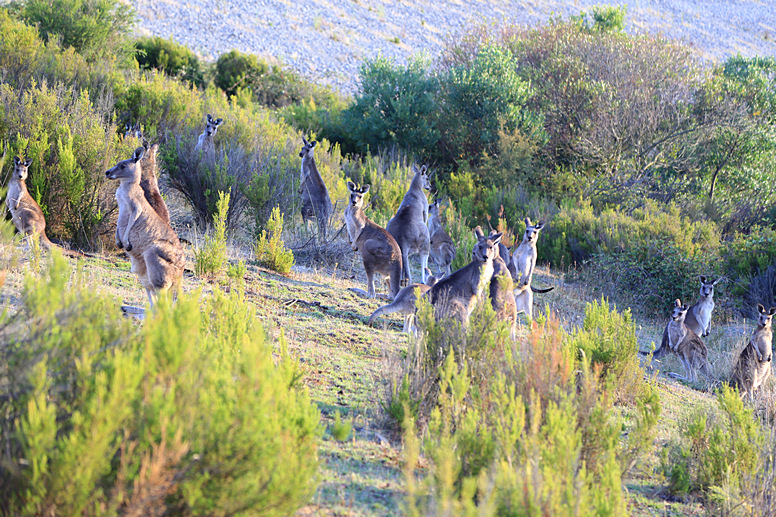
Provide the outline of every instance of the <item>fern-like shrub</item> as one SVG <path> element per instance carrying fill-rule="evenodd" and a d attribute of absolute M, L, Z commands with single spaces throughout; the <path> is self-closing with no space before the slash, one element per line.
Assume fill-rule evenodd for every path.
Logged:
<path fill-rule="evenodd" d="M 219 196 L 216 207 L 216 213 L 213 220 L 213 230 L 211 234 L 206 237 L 204 245 L 195 251 L 195 275 L 210 279 L 216 279 L 221 275 L 226 265 L 228 257 L 227 251 L 226 230 L 226 221 L 230 197 L 229 193 L 219 192 Z"/>

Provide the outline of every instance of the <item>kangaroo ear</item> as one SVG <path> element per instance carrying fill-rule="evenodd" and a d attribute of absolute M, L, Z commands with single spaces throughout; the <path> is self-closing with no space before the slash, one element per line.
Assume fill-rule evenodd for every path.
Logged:
<path fill-rule="evenodd" d="M 479 239 L 484 237 L 484 234 L 481 227 L 479 225 L 472 231 L 474 231 L 474 235 Z"/>
<path fill-rule="evenodd" d="M 683 312 L 687 311 L 688 307 L 687 309 L 687 306 L 681 306 L 680 310 Z"/>
<path fill-rule="evenodd" d="M 304 145 L 307 146 L 308 144 L 308 142 L 304 136 L 302 136 L 302 140 Z"/>
<path fill-rule="evenodd" d="M 152 145 L 151 145 L 149 149 L 149 150 L 151 153 L 155 153 L 158 151 L 159 145 L 160 144 L 156 143 Z"/>
<path fill-rule="evenodd" d="M 218 118 L 215 122 L 216 126 L 218 126 L 222 125 L 224 121 L 223 120 L 222 118 Z"/>
<path fill-rule="evenodd" d="M 681 303 L 680 299 L 676 299 L 675 302 L 675 307 L 681 307 Z"/>
<path fill-rule="evenodd" d="M 763 305 L 762 304 L 758 304 L 757 309 L 758 307 L 758 312 L 762 314 L 765 314 L 765 309 Z"/>
<path fill-rule="evenodd" d="M 21 159 L 17 156 L 15 156 L 14 159 L 14 164 L 17 165 L 21 164 L 22 163 Z"/>
<path fill-rule="evenodd" d="M 707 279 L 706 276 L 702 275 L 698 277 L 700 278 L 699 279 L 702 284 L 706 284 L 707 283 Z"/>
<path fill-rule="evenodd" d="M 24 166 L 27 167 L 28 167 L 32 164 L 33 160 L 29 158 L 27 158 L 24 162 Z"/>
<path fill-rule="evenodd" d="M 370 188 L 370 185 L 368 184 L 363 184 L 361 188 L 361 193 L 364 194 L 368 192 Z"/>
<path fill-rule="evenodd" d="M 150 145 L 148 141 L 144 138 L 142 142 L 142 146 L 147 150 L 149 149 Z"/>
<path fill-rule="evenodd" d="M 142 146 L 137 148 L 133 154 L 132 159 L 133 163 L 136 163 L 142 159 L 145 153 L 145 149 Z"/>
<path fill-rule="evenodd" d="M 347 184 L 349 191 L 354 192 L 358 191 L 357 187 L 356 186 L 352 181 L 348 181 Z"/>
<path fill-rule="evenodd" d="M 535 227 L 535 230 L 542 230 L 544 227 L 546 223 L 542 221 L 541 221 L 537 223 Z"/>
<path fill-rule="evenodd" d="M 208 113 L 206 117 L 207 122 L 212 122 L 213 120 L 211 114 Z"/>
<path fill-rule="evenodd" d="M 773 315 L 776 313 L 776 307 L 771 307 L 768 312 L 768 314 L 772 316 Z"/>
<path fill-rule="evenodd" d="M 317 141 L 311 141 L 310 144 L 310 145 L 313 149 L 317 145 Z"/>
<path fill-rule="evenodd" d="M 423 174 L 427 174 L 428 167 L 426 166 L 428 165 L 423 165 L 422 167 L 421 165 L 420 173 Z"/>
<path fill-rule="evenodd" d="M 526 217 L 525 220 L 526 226 L 528 227 L 532 225 L 531 222 L 530 218 L 528 217 Z"/>
<path fill-rule="evenodd" d="M 489 235 L 489 239 L 493 241 L 493 243 L 497 245 L 500 244 L 501 239 L 503 235 L 503 233 L 499 232 L 494 235 L 492 232 L 490 236 Z"/>

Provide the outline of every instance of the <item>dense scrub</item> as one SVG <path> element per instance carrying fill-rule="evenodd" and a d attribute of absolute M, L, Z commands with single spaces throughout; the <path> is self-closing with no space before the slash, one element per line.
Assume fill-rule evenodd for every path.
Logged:
<path fill-rule="evenodd" d="M 178 513 L 201 515 L 290 514 L 308 499 L 315 487 L 316 447 L 320 432 L 318 411 L 298 384 L 300 377 L 296 363 L 287 356 L 282 335 L 277 347 L 265 335 L 255 316 L 237 295 L 227 296 L 216 292 L 200 301 L 200 295 L 182 296 L 173 307 L 163 302 L 140 329 L 121 316 L 114 301 L 93 288 L 79 271 L 72 273 L 64 259 L 54 253 L 45 271 L 24 281 L 23 309 L 14 316 L 3 315 L 0 327 L 3 372 L 0 378 L 1 433 L 0 512 L 16 515 L 65 514 L 104 514 L 159 515 Z"/>
<path fill-rule="evenodd" d="M 620 479 L 652 445 L 661 405 L 654 387 L 647 382 L 639 364 L 633 324 L 628 313 L 620 314 L 604 302 L 587 307 L 584 328 L 572 335 L 565 333 L 553 317 L 539 322 L 529 336 L 512 344 L 508 329 L 497 323 L 489 302 L 478 305 L 467 331 L 448 321 L 437 323 L 427 303 L 419 312 L 423 332 L 417 340 L 411 340 L 408 356 L 398 363 L 385 407 L 393 418 L 404 418 L 408 514 L 491 515 L 495 514 L 544 515 L 625 514 L 626 505 Z M 633 405 L 637 416 L 625 438 L 614 405 Z M 427 475 L 420 478 L 415 469 L 421 452 L 428 462 Z"/>

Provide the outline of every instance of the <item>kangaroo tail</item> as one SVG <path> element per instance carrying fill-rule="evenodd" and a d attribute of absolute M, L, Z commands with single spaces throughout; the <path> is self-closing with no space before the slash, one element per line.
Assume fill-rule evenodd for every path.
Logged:
<path fill-rule="evenodd" d="M 391 295 L 394 299 L 397 295 L 401 288 L 401 284 L 403 268 L 402 261 L 401 259 L 395 261 L 395 263 L 390 274 L 390 285 Z"/>
<path fill-rule="evenodd" d="M 539 289 L 532 286 L 531 285 L 531 290 L 535 293 L 546 293 L 551 291 L 555 288 L 553 287 L 555 286 L 544 289 Z"/>
<path fill-rule="evenodd" d="M 393 307 L 394 303 L 392 303 L 382 306 L 375 310 L 370 317 L 368 321 L 368 325 L 372 326 L 375 320 L 379 317 L 383 315 L 392 313 L 398 310 Z"/>
<path fill-rule="evenodd" d="M 653 358 L 660 358 L 668 354 L 670 350 L 668 339 L 668 332 L 667 327 L 665 327 L 662 339 L 660 346 L 653 352 Z M 639 351 L 639 355 L 640 354 L 645 356 L 650 354 L 646 352 Z"/>

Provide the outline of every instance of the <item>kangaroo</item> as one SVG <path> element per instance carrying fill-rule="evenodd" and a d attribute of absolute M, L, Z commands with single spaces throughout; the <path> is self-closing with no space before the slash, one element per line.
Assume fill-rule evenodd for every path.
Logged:
<path fill-rule="evenodd" d="M 467 265 L 439 281 L 432 287 L 428 294 L 431 303 L 435 309 L 435 315 L 436 319 L 447 318 L 456 318 L 463 324 L 467 326 L 469 317 L 474 309 L 477 300 L 481 298 L 485 288 L 489 286 L 493 276 L 494 267 L 493 262 L 498 254 L 498 247 L 502 234 L 497 233 L 486 236 L 481 232 L 475 234 L 478 240 L 473 251 L 473 260 Z"/>
<path fill-rule="evenodd" d="M 688 307 L 682 305 L 681 300 L 676 299 L 671 318 L 665 330 L 668 336 L 668 342 L 666 346 L 661 346 L 652 356 L 656 358 L 671 352 L 678 354 L 687 374 L 683 377 L 675 373 L 669 373 L 672 377 L 691 382 L 696 382 L 698 370 L 710 379 L 710 371 L 708 363 L 708 350 L 702 339 L 691 329 L 685 323 Z"/>
<path fill-rule="evenodd" d="M 428 220 L 428 203 L 423 189 L 430 190 L 431 186 L 425 165 L 419 169 L 413 165 L 414 177 L 396 213 L 386 226 L 386 230 L 395 238 L 401 249 L 403 265 L 402 282 L 411 285 L 412 279 L 409 264 L 409 254 L 420 253 L 422 279 L 424 283 L 430 250 L 430 242 L 429 229 L 426 224 Z"/>
<path fill-rule="evenodd" d="M 427 279 L 425 284 L 416 283 L 401 289 L 395 298 L 391 303 L 382 306 L 373 312 L 368 321 L 368 325 L 372 325 L 379 316 L 399 312 L 404 316 L 404 323 L 403 332 L 410 333 L 413 329 L 413 321 L 416 310 L 416 302 L 419 296 L 424 296 L 437 281 L 430 270 L 427 273 Z"/>
<path fill-rule="evenodd" d="M 722 278 L 722 277 L 713 282 L 707 280 L 706 276 L 700 276 L 699 279 L 701 283 L 700 294 L 699 300 L 688 309 L 685 324 L 697 334 L 704 337 L 709 335 L 711 317 L 715 304 L 713 299 L 714 287 Z"/>
<path fill-rule="evenodd" d="M 492 306 L 499 320 L 504 320 L 510 322 L 510 335 L 514 339 L 516 330 L 517 316 L 517 306 L 513 292 L 514 286 L 512 278 L 507 266 L 501 254 L 502 243 L 498 242 L 499 251 L 493 259 L 493 273 L 489 285 L 489 293 Z M 481 247 L 475 246 L 472 253 L 473 260 L 483 260 Z M 477 226 L 474 231 L 478 239 L 484 235 L 480 226 Z M 492 229 L 488 238 L 493 239 L 498 232 Z"/>
<path fill-rule="evenodd" d="M 507 268 L 512 276 L 515 287 L 514 291 L 517 313 L 523 312 L 532 319 L 533 301 L 533 293 L 544 293 L 552 291 L 554 287 L 543 289 L 534 288 L 531 284 L 538 255 L 537 244 L 539 232 L 546 226 L 542 221 L 533 226 L 529 218 L 525 217 L 526 229 L 522 240 L 513 253 L 511 261 L 507 264 Z"/>
<path fill-rule="evenodd" d="M 14 156 L 14 167 L 6 195 L 6 204 L 11 214 L 12 221 L 18 232 L 27 238 L 32 235 L 37 235 L 41 246 L 47 250 L 58 248 L 65 255 L 82 258 L 90 255 L 75 251 L 63 249 L 50 241 L 45 232 L 46 226 L 45 216 L 40 206 L 29 193 L 26 184 L 29 166 L 33 163 L 31 159 L 22 159 Z"/>
<path fill-rule="evenodd" d="M 119 162 L 106 172 L 106 178 L 121 181 L 115 193 L 119 208 L 119 215 L 116 233 L 116 245 L 126 251 L 130 258 L 132 265 L 131 271 L 137 275 L 146 290 L 152 308 L 159 294 L 172 288 L 174 297 L 180 288 L 185 261 L 184 252 L 176 234 L 169 224 L 162 220 L 146 199 L 140 184 L 142 175 L 141 162 L 146 150 L 139 146 L 130 158 Z"/>
<path fill-rule="evenodd" d="M 214 136 L 216 135 L 219 126 L 223 124 L 223 118 L 213 119 L 211 115 L 207 113 L 206 120 L 206 127 L 202 134 L 199 135 L 197 143 L 195 147 L 195 151 L 206 149 L 212 149 Z"/>
<path fill-rule="evenodd" d="M 750 400 L 753 400 L 754 394 L 765 382 L 771 375 L 772 345 L 772 318 L 776 311 L 776 307 L 772 307 L 767 311 L 762 305 L 758 305 L 759 316 L 757 329 L 753 333 L 748 344 L 742 351 L 734 368 L 730 383 L 738 388 L 741 398 L 748 395 Z"/>
<path fill-rule="evenodd" d="M 317 169 L 314 156 L 314 149 L 317 143 L 316 141 L 309 142 L 302 136 L 303 145 L 300 155 L 302 159 L 301 168 L 301 176 L 299 192 L 301 199 L 301 212 L 303 223 L 307 224 L 307 220 L 317 219 L 319 240 L 322 244 L 326 242 L 327 227 L 333 208 L 327 188 Z"/>
<path fill-rule="evenodd" d="M 144 155 L 140 162 L 141 172 L 142 174 L 140 184 L 146 199 L 154 210 L 164 222 L 171 226 L 171 221 L 168 209 L 160 193 L 157 178 L 157 161 L 156 157 L 158 150 L 158 144 L 149 145 L 148 141 L 143 140 Z"/>
<path fill-rule="evenodd" d="M 455 260 L 456 252 L 454 243 L 443 227 L 441 220 L 439 204 L 439 200 L 435 200 L 428 208 L 428 227 L 430 238 L 430 255 L 435 264 L 437 265 L 440 276 L 443 274 L 450 275 L 451 271 L 451 264 Z"/>
<path fill-rule="evenodd" d="M 363 196 L 369 191 L 370 185 L 363 185 L 358 189 L 354 183 L 349 181 L 347 186 L 350 192 L 350 199 L 344 215 L 350 241 L 353 250 L 360 251 L 364 267 L 367 276 L 368 298 L 375 298 L 374 275 L 376 271 L 383 277 L 390 277 L 389 284 L 392 300 L 396 297 L 400 289 L 402 266 L 402 255 L 398 244 L 391 234 L 368 218 L 363 211 Z"/>

